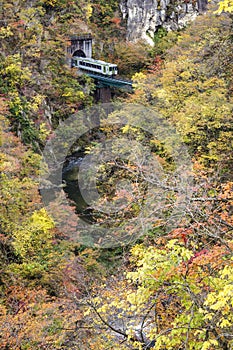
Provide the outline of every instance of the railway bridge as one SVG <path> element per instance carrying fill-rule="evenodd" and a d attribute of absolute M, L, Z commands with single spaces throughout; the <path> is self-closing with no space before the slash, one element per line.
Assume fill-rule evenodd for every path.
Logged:
<path fill-rule="evenodd" d="M 128 91 L 132 90 L 132 81 L 123 79 L 121 78 L 111 77 L 94 74 L 88 72 L 84 72 L 96 81 L 96 92 L 95 94 L 97 101 L 108 102 L 111 100 L 112 96 L 113 88 L 128 90 Z"/>
<path fill-rule="evenodd" d="M 97 81 L 97 86 L 98 88 L 107 87 L 123 88 L 127 89 L 131 89 L 132 87 L 132 82 L 131 80 L 127 80 L 119 77 L 114 77 L 104 76 L 96 74 L 93 74 L 85 71 L 85 75 L 86 74 L 92 78 Z"/>

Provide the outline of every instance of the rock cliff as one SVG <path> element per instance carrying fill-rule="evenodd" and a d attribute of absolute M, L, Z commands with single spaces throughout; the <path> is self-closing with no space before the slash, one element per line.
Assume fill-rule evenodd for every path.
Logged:
<path fill-rule="evenodd" d="M 153 41 L 154 35 L 159 27 L 163 27 L 169 30 L 175 30 L 183 27 L 191 20 L 195 19 L 198 13 L 206 11 L 207 0 L 138 0 L 120 0 L 120 8 L 124 19 L 127 19 L 127 40 L 131 41 L 135 41 L 139 39 L 143 39 L 153 46 Z"/>

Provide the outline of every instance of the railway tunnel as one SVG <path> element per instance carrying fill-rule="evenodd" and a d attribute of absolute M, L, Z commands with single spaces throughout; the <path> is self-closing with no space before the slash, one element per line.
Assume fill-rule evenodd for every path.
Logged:
<path fill-rule="evenodd" d="M 86 55 L 84 51 L 79 49 L 80 50 L 76 50 L 73 54 L 72 57 L 76 57 L 75 56 L 86 58 Z"/>

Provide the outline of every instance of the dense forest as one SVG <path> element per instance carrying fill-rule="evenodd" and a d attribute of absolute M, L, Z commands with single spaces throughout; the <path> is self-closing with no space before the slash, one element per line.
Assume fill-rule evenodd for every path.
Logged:
<path fill-rule="evenodd" d="M 199 15 L 184 28 L 171 32 L 160 26 L 154 35 L 152 46 L 142 40 L 132 42 L 126 41 L 127 21 L 122 17 L 118 0 L 1 0 L 0 101 L 0 190 L 0 345 L 2 350 L 92 350 L 144 350 L 233 350 L 233 344 L 233 128 L 233 0 L 226 0 L 208 5 L 208 11 Z M 133 90 L 113 89 L 111 103 L 96 101 L 96 82 L 67 64 L 67 50 L 72 35 L 91 33 L 93 40 L 93 58 L 117 64 L 120 76 L 132 80 Z M 174 9 L 183 1 L 171 1 Z M 68 169 L 66 178 L 62 177 L 63 169 Z M 85 190 L 79 196 L 77 186 Z"/>

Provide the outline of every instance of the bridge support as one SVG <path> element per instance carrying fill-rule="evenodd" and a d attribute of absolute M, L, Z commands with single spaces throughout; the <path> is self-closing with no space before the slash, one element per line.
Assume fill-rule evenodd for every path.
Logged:
<path fill-rule="evenodd" d="M 112 97 L 111 88 L 109 87 L 97 87 L 95 93 L 95 100 L 98 101 L 105 103 L 110 102 Z"/>

